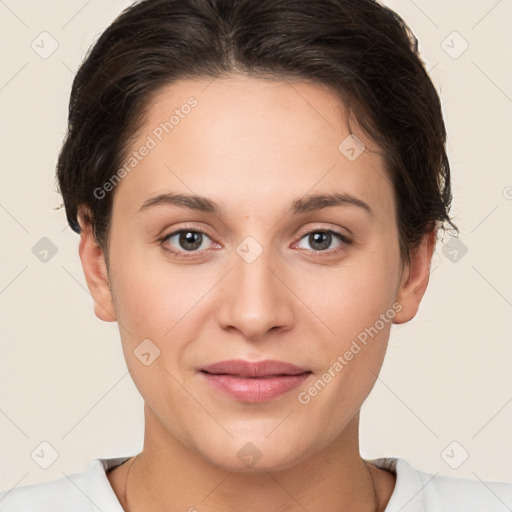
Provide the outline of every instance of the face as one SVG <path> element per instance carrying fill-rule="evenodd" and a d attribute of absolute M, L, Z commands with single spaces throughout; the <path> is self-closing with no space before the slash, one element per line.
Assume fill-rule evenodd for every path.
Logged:
<path fill-rule="evenodd" d="M 260 458 L 255 470 L 284 469 L 323 449 L 340 437 L 354 419 L 374 384 L 382 363 L 392 323 L 401 323 L 414 316 L 428 279 L 428 250 L 415 267 L 401 267 L 394 193 L 378 149 L 351 120 L 352 134 L 343 107 L 334 95 L 318 86 L 272 81 L 234 75 L 212 81 L 186 80 L 167 86 L 156 98 L 132 148 L 138 156 L 115 189 L 111 223 L 109 287 L 101 254 L 86 231 L 82 236 L 81 257 L 99 318 L 119 322 L 124 354 L 133 379 L 146 404 L 146 434 L 174 439 L 222 468 L 237 471 L 247 470 L 245 455 Z M 247 376 L 253 370 L 233 365 L 205 373 L 207 365 L 235 359 L 251 362 L 270 360 L 293 364 L 299 369 L 263 366 L 260 378 Z"/>

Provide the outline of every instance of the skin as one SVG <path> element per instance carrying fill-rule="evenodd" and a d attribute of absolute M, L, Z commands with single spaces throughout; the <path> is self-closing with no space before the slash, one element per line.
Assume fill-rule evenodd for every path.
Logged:
<path fill-rule="evenodd" d="M 127 504 L 123 492 L 130 461 L 108 473 L 108 478 L 123 507 L 131 512 L 171 510 L 246 511 L 321 511 L 375 510 L 369 469 L 376 484 L 379 510 L 384 510 L 395 487 L 395 475 L 365 462 L 359 454 L 359 410 L 375 383 L 383 361 L 392 323 L 404 323 L 414 318 L 428 283 L 436 232 L 426 235 L 407 265 L 400 260 L 394 192 L 378 149 L 352 119 L 350 131 L 343 106 L 332 93 L 316 85 L 232 75 L 213 80 L 184 80 L 165 87 L 153 101 L 133 148 L 139 148 L 151 133 L 192 95 L 199 103 L 118 185 L 114 196 L 108 267 L 85 216 L 79 215 L 82 231 L 79 252 L 98 318 L 119 323 L 126 364 L 144 400 L 145 427 L 144 446 L 129 472 Z M 273 358 L 308 368 L 313 374 L 298 388 L 267 402 L 255 404 L 234 400 L 208 387 L 198 370 L 203 365 L 234 358 L 256 361 Z M 306 406 L 297 399 L 300 391 L 308 390 L 349 347 L 354 339 L 389 309 L 396 314 Z M 346 192 L 368 203 L 373 213 L 352 205 L 332 206 L 300 214 L 287 213 L 292 202 L 308 194 Z M 145 201 L 165 192 L 202 195 L 220 205 L 221 215 L 162 204 L 139 211 Z M 180 229 L 207 231 L 200 248 L 180 259 L 165 248 L 188 253 L 177 237 L 159 240 Z M 352 162 L 337 147 L 352 132 L 366 144 L 366 150 Z M 161 354 L 147 367 L 133 353 L 143 339 L 151 339 Z M 249 264 L 235 250 L 248 235 L 263 248 L 259 257 Z M 350 238 L 348 245 L 333 236 L 326 250 L 307 235 L 331 229 Z M 248 441 L 258 448 L 262 458 L 248 468 L 236 454 Z"/>

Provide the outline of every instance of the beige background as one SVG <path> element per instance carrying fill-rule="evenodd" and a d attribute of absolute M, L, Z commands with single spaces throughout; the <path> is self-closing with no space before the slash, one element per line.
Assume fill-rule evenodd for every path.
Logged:
<path fill-rule="evenodd" d="M 453 212 L 467 253 L 455 261 L 445 246 L 450 236 L 439 242 L 434 259 L 430 285 L 417 317 L 407 325 L 393 326 L 389 350 L 379 379 L 362 410 L 361 447 L 364 457 L 402 456 L 424 471 L 468 478 L 512 481 L 512 374 L 510 367 L 512 360 L 512 167 L 509 159 L 512 140 L 512 45 L 511 37 L 512 1 L 389 0 L 385 3 L 398 11 L 416 33 L 425 62 L 441 95 L 448 129 L 454 192 Z M 69 0 L 6 0 L 0 2 L 1 55 L 0 90 L 2 158 L 1 163 L 0 216 L 2 243 L 0 274 L 1 353 L 0 364 L 0 489 L 58 478 L 84 469 L 93 458 L 134 454 L 142 448 L 143 430 L 142 400 L 126 371 L 116 324 L 105 324 L 95 317 L 77 251 L 79 237 L 68 228 L 54 183 L 54 168 L 65 131 L 68 99 L 72 77 L 87 49 L 129 1 Z M 41 442 L 48 442 L 59 454 L 49 469 L 42 469 L 30 455 L 41 451 Z M 50 238 L 58 252 L 44 264 L 31 251 L 42 237 Z M 51 49 L 51 37 L 59 43 L 56 51 L 44 60 L 30 45 L 46 36 L 45 49 Z M 470 456 L 457 469 L 453 469 L 462 459 L 466 450 Z M 458 57 L 466 42 L 470 46 Z M 44 30 L 51 35 L 38 37 Z"/>

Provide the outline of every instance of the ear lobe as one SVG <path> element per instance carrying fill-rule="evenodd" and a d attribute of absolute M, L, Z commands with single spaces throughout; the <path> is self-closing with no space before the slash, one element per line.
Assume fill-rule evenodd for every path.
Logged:
<path fill-rule="evenodd" d="M 81 229 L 79 249 L 79 253 L 88 287 L 94 301 L 94 311 L 97 317 L 102 320 L 108 322 L 116 321 L 115 309 L 113 303 L 108 274 L 103 251 L 95 239 L 89 215 L 85 214 L 79 213 L 78 218 Z"/>
<path fill-rule="evenodd" d="M 400 311 L 396 313 L 392 323 L 400 324 L 408 322 L 415 316 L 428 285 L 430 274 L 430 265 L 437 238 L 437 231 L 435 230 L 425 234 L 419 247 L 411 254 L 409 263 L 405 266 L 402 277 L 396 300 L 403 307 Z"/>

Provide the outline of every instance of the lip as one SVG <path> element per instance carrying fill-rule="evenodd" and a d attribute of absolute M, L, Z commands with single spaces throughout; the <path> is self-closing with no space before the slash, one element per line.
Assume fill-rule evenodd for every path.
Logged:
<path fill-rule="evenodd" d="M 289 375 L 296 375 L 310 371 L 309 369 L 297 366 L 290 363 L 274 360 L 265 360 L 254 362 L 247 361 L 240 359 L 221 361 L 201 368 L 202 371 L 212 374 L 228 374 L 243 377 L 263 377 Z"/>
<path fill-rule="evenodd" d="M 200 373 L 213 388 L 239 401 L 254 403 L 267 402 L 297 387 L 312 374 L 311 370 L 285 362 L 274 360 L 268 360 L 253 362 L 238 359 L 218 362 L 201 368 Z"/>

